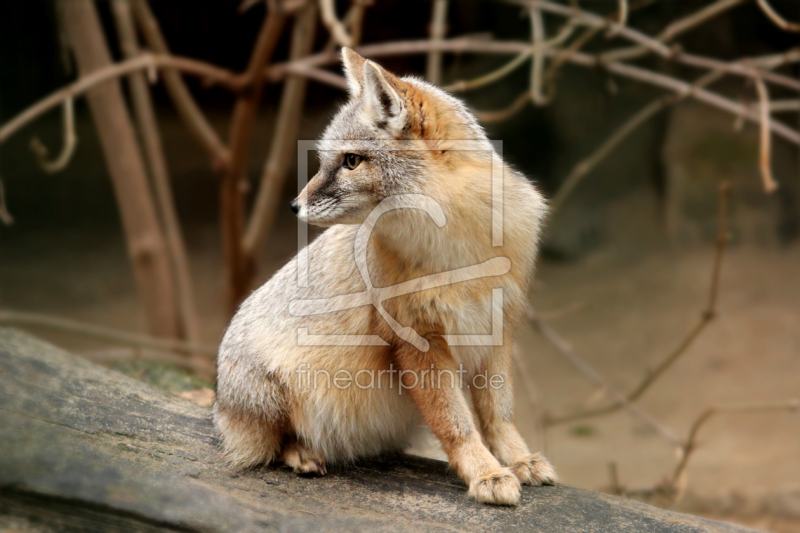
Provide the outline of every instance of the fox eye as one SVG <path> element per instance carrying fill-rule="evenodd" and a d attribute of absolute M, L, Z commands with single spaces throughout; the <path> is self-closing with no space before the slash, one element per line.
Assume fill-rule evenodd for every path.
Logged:
<path fill-rule="evenodd" d="M 343 166 L 351 170 L 352 170 L 359 166 L 359 165 L 363 159 L 362 157 L 356 154 L 350 153 L 344 154 Z"/>

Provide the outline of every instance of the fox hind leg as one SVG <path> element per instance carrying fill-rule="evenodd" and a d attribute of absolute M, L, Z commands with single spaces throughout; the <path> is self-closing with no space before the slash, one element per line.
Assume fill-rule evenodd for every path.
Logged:
<path fill-rule="evenodd" d="M 269 464 L 277 457 L 284 439 L 284 424 L 279 420 L 269 420 L 264 417 L 225 409 L 217 405 L 214 411 L 214 421 L 223 438 L 223 450 L 225 458 L 231 465 L 242 468 L 246 468 L 260 464 Z"/>

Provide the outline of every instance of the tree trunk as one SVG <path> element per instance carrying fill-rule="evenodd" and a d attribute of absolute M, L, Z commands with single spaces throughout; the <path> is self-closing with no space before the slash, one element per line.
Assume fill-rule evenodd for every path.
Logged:
<path fill-rule="evenodd" d="M 176 337 L 178 333 L 178 316 L 169 260 L 148 184 L 144 163 L 118 80 L 113 80 L 91 89 L 87 96 L 116 195 L 127 240 L 128 250 L 151 333 L 164 337 Z M 60 4 L 66 35 L 77 61 L 80 74 L 85 75 L 113 64 L 93 0 L 70 0 Z"/>

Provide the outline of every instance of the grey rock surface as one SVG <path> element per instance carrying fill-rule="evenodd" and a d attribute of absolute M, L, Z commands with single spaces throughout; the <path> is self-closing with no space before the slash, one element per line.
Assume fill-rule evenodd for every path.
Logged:
<path fill-rule="evenodd" d="M 465 487 L 445 463 L 398 454 L 331 471 L 325 478 L 303 479 L 278 466 L 235 472 L 222 463 L 209 409 L 166 394 L 123 375 L 75 357 L 19 331 L 0 328 L 0 530 L 31 531 L 398 531 L 493 531 L 744 532 L 745 528 L 667 511 L 624 499 L 564 486 L 525 488 L 519 508 L 503 508 L 481 505 L 467 498 Z"/>

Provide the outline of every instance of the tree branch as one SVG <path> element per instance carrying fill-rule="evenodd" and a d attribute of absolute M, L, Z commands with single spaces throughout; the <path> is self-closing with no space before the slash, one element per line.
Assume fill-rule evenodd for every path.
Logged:
<path fill-rule="evenodd" d="M 616 62 L 604 63 L 596 57 L 585 53 L 575 52 L 565 59 L 576 65 L 593 68 L 602 66 L 607 70 L 620 76 L 637 80 L 682 94 L 686 93 L 692 98 L 714 107 L 735 115 L 743 115 L 746 119 L 756 123 L 760 122 L 759 114 L 748 108 L 720 95 L 699 89 L 692 89 L 691 84 L 669 76 L 626 64 Z M 427 53 L 431 49 L 453 52 L 467 52 L 487 54 L 519 54 L 531 47 L 528 43 L 505 41 L 485 41 L 466 38 L 458 38 L 439 42 L 433 42 L 428 40 L 385 43 L 362 46 L 356 50 L 363 56 L 370 58 Z M 304 60 L 292 63 L 292 68 L 305 67 L 315 67 L 339 62 L 339 54 L 323 53 L 310 56 Z M 770 129 L 788 141 L 800 145 L 800 133 L 779 122 L 772 121 Z M 265 71 L 265 75 L 272 80 L 282 79 L 288 73 L 289 67 L 287 63 L 274 65 Z M 724 70 L 728 73 L 743 75 L 740 65 L 725 65 Z M 789 61 L 797 61 L 793 53 L 787 56 Z M 686 54 L 678 54 L 677 59 L 685 58 Z M 559 51 L 549 51 L 549 55 L 555 55 Z M 763 70 L 752 74 L 762 76 Z M 790 79 L 788 83 L 797 83 Z"/>
<path fill-rule="evenodd" d="M 759 402 L 717 405 L 706 409 L 695 421 L 692 425 L 687 439 L 681 448 L 682 450 L 681 459 L 676 467 L 669 484 L 674 487 L 678 485 L 685 472 L 690 457 L 692 453 L 697 447 L 696 439 L 700 429 L 711 417 L 717 414 L 728 412 L 737 412 L 782 411 L 797 411 L 800 407 L 800 400 L 794 398 L 793 400 L 770 402 Z"/>
<path fill-rule="evenodd" d="M 73 154 L 77 144 L 77 136 L 75 132 L 74 109 L 74 102 L 73 98 L 66 98 L 63 103 L 63 116 L 62 120 L 63 126 L 63 143 L 61 151 L 57 157 L 52 160 L 48 160 L 49 154 L 47 149 L 38 137 L 32 137 L 30 144 L 31 150 L 36 154 L 40 167 L 49 174 L 54 174 L 64 169 L 69 162 Z"/>
<path fill-rule="evenodd" d="M 297 133 L 307 86 L 307 80 L 299 76 L 290 76 L 284 85 L 268 158 L 264 167 L 259 188 L 242 246 L 252 266 L 247 271 L 254 272 L 255 255 L 270 233 L 277 212 L 276 205 L 282 191 L 287 168 L 296 147 Z M 296 19 L 292 34 L 290 53 L 290 60 L 299 59 L 308 55 L 312 50 L 316 28 L 317 9 L 312 3 Z"/>
<path fill-rule="evenodd" d="M 769 18 L 779 27 L 784 30 L 790 32 L 800 32 L 800 24 L 787 21 L 779 14 L 774 10 L 767 0 L 757 0 L 758 5 L 767 16 Z"/>
<path fill-rule="evenodd" d="M 201 338 L 200 329 L 186 248 L 177 215 L 160 134 L 153 105 L 145 76 L 140 70 L 129 75 L 129 84 L 138 127 L 142 142 L 161 222 L 163 226 L 167 251 L 171 260 L 171 268 L 175 289 L 175 296 L 182 337 L 191 343 L 199 343 Z M 131 10 L 131 6 L 129 0 L 114 0 L 111 5 L 121 49 L 125 57 L 129 59 L 137 57 L 141 53 Z"/>
<path fill-rule="evenodd" d="M 320 4 L 322 19 L 325 26 L 339 45 L 345 47 L 351 47 L 353 42 L 351 37 L 340 20 L 336 16 L 334 0 L 319 0 Z"/>
<path fill-rule="evenodd" d="M 13 224 L 14 220 L 7 208 L 5 194 L 5 190 L 3 182 L 2 177 L 0 177 L 0 222 L 2 222 L 6 225 L 9 226 Z"/>
<path fill-rule="evenodd" d="M 177 56 L 161 56 L 145 53 L 134 59 L 112 64 L 82 76 L 75 82 L 55 92 L 27 108 L 10 120 L 0 128 L 0 145 L 23 127 L 51 109 L 60 105 L 66 100 L 79 96 L 97 85 L 137 71 L 155 68 L 168 72 L 172 70 L 179 70 L 188 74 L 215 81 L 235 91 L 240 90 L 241 84 L 235 75 L 229 71 L 204 62 Z"/>
<path fill-rule="evenodd" d="M 230 152 L 206 118 L 195 102 L 179 73 L 175 71 L 166 71 L 163 76 L 166 88 L 178 112 L 195 138 L 212 159 L 212 165 L 217 169 L 223 169 L 229 164 Z M 160 55 L 170 55 L 169 48 L 162 34 L 157 21 L 152 13 L 146 0 L 131 0 L 137 22 L 147 44 L 156 53 Z"/>
<path fill-rule="evenodd" d="M 222 178 L 220 197 L 220 212 L 223 244 L 225 255 L 229 310 L 233 312 L 247 292 L 251 273 L 242 241 L 245 229 L 245 218 L 243 198 L 246 182 L 247 159 L 255 120 L 265 81 L 261 74 L 274 53 L 285 23 L 286 14 L 278 7 L 269 11 L 262 26 L 249 61 L 245 77 L 250 85 L 250 90 L 238 98 L 234 108 L 229 137 L 231 158 Z"/>
<path fill-rule="evenodd" d="M 604 389 L 607 394 L 613 397 L 632 415 L 641 420 L 654 429 L 669 441 L 675 443 L 681 442 L 674 433 L 648 414 L 632 403 L 623 395 L 617 391 L 589 365 L 572 351 L 564 340 L 545 322 L 537 315 L 533 307 L 528 306 L 528 320 L 546 340 L 585 377 Z M 552 425 L 554 419 L 548 419 L 547 424 Z"/>
<path fill-rule="evenodd" d="M 759 110 L 760 114 L 760 145 L 759 166 L 763 181 L 766 193 L 770 194 L 777 190 L 778 185 L 774 180 L 771 169 L 771 145 L 770 122 L 770 103 L 768 91 L 762 79 L 757 76 L 754 80 L 760 102 Z"/>
<path fill-rule="evenodd" d="M 441 41 L 445 35 L 447 18 L 448 0 L 433 0 L 431 21 L 430 26 L 430 39 L 433 41 Z M 428 54 L 426 70 L 426 77 L 429 82 L 435 85 L 441 85 L 442 54 L 440 51 L 431 50 Z"/>

